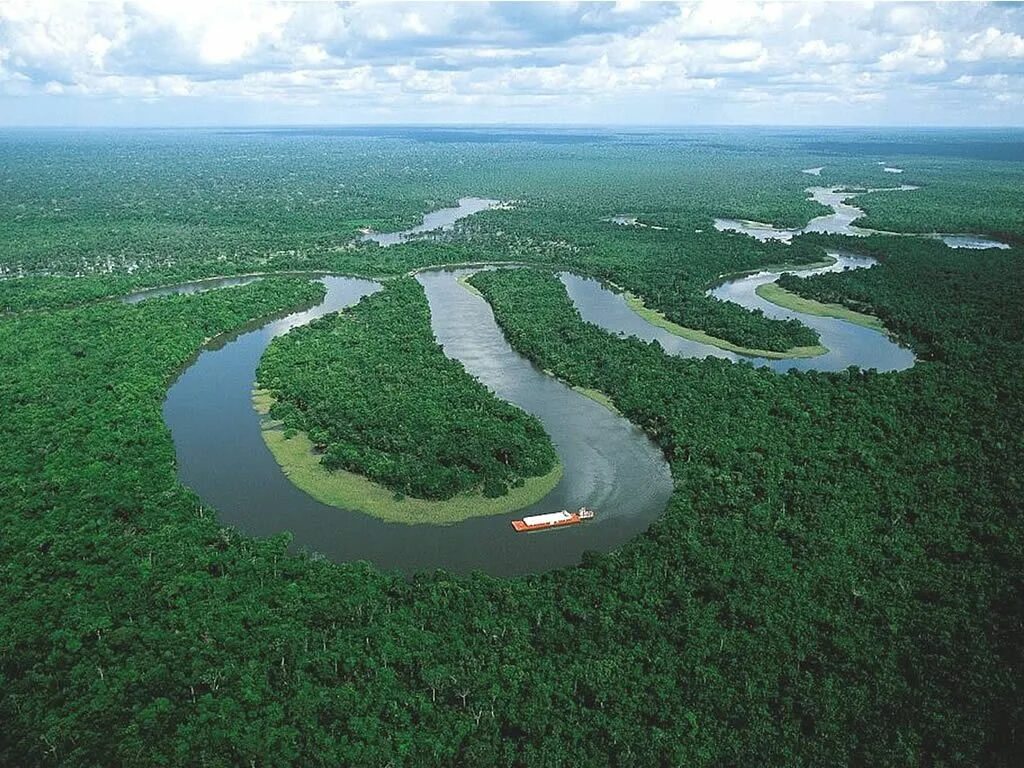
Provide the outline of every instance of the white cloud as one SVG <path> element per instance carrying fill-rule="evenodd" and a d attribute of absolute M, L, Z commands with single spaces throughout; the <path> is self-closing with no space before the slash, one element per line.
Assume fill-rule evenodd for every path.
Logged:
<path fill-rule="evenodd" d="M 736 61 L 744 62 L 757 60 L 765 54 L 765 49 L 761 42 L 756 40 L 747 39 L 731 42 L 721 46 L 718 51 L 721 58 L 729 62 Z"/>
<path fill-rule="evenodd" d="M 659 114 L 691 114 L 694 104 L 718 105 L 761 105 L 750 115 L 771 115 L 767 110 L 799 103 L 802 114 L 817 114 L 815 105 L 828 104 L 828 115 L 859 115 L 855 105 L 883 104 L 892 109 L 939 109 L 943 104 L 962 113 L 981 103 L 991 109 L 997 93 L 1007 119 L 1024 122 L 1019 106 L 1024 70 L 1024 9 L 967 4 L 771 3 L 615 4 L 354 4 L 179 0 L 173 4 L 157 0 L 69 2 L 58 0 L 0 0 L 0 97 L 59 97 L 66 114 L 73 114 L 74 98 L 149 102 L 173 99 L 182 105 L 242 100 L 322 107 L 334 115 L 352 108 L 432 115 L 448 120 L 449 112 L 428 110 L 442 104 L 481 107 L 480 116 L 498 117 L 490 107 L 534 109 L 587 102 L 613 120 L 633 114 L 625 104 L 643 103 Z"/>
<path fill-rule="evenodd" d="M 327 61 L 330 57 L 321 44 L 303 44 L 298 47 L 296 61 L 302 64 L 311 65 L 318 65 Z"/>
<path fill-rule="evenodd" d="M 421 17 L 419 13 L 413 12 L 405 15 L 402 20 L 402 28 L 416 35 L 425 35 L 429 34 L 430 30 Z"/>
<path fill-rule="evenodd" d="M 804 43 L 798 50 L 798 57 L 805 59 L 823 62 L 835 62 L 845 60 L 851 56 L 851 49 L 849 45 L 841 42 L 831 45 L 820 39 L 816 39 Z"/>
<path fill-rule="evenodd" d="M 1017 34 L 1003 32 L 994 27 L 990 27 L 982 32 L 971 35 L 958 57 L 962 61 L 973 62 L 991 59 L 1007 59 L 1024 58 L 1024 37 Z"/>
<path fill-rule="evenodd" d="M 1003 74 L 997 74 L 993 75 L 961 75 L 953 81 L 953 85 L 968 87 L 1003 88 L 1007 86 L 1010 81 L 1010 76 Z"/>
<path fill-rule="evenodd" d="M 925 3 L 895 5 L 888 7 L 883 7 L 885 11 L 885 28 L 900 34 L 911 34 L 919 30 L 929 22 L 929 10 Z"/>
<path fill-rule="evenodd" d="M 946 47 L 943 37 L 936 30 L 930 30 L 924 33 L 915 34 L 906 39 L 901 47 L 881 55 L 878 63 L 882 70 L 899 70 L 916 74 L 933 74 L 945 71 L 947 64 L 943 57 Z"/>

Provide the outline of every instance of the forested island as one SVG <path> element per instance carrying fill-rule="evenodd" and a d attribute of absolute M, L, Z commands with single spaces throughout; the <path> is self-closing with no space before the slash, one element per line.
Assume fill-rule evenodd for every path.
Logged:
<path fill-rule="evenodd" d="M 1024 719 L 1024 539 L 1020 517 L 1024 475 L 1024 219 L 1019 132 L 852 131 L 524 132 L 294 129 L 265 133 L 226 131 L 3 133 L 0 286 L 0 765 L 498 765 L 1017 766 Z M 511 346 L 552 378 L 604 397 L 669 464 L 671 498 L 658 519 L 623 545 L 582 555 L 575 564 L 507 578 L 456 569 L 388 569 L 295 546 L 289 530 L 225 526 L 217 508 L 180 482 L 181 458 L 162 409 L 169 389 L 196 361 L 250 329 L 317 304 L 325 289 L 308 271 L 376 277 L 384 288 L 355 306 L 286 332 L 271 343 L 258 376 L 275 430 L 315 460 L 410 499 L 503 501 L 556 468 L 552 442 L 531 416 L 497 398 L 437 346 L 423 289 L 408 274 L 431 264 L 526 263 L 470 276 Z M 777 265 L 819 264 L 831 248 L 876 256 L 873 268 L 778 281 L 789 294 L 872 316 L 915 352 L 916 364 L 901 372 L 778 373 L 735 360 L 683 358 L 583 321 L 555 273 L 564 269 L 620 287 L 671 322 L 737 345 L 781 352 L 817 341 L 806 325 L 763 317 L 705 294 L 722 276 Z M 968 232 L 1000 238 L 1009 250 L 959 250 L 923 237 L 800 235 L 789 245 L 714 231 L 713 219 L 726 215 L 796 228 L 825 211 L 806 196 L 807 168 L 823 167 L 819 183 L 884 186 L 883 160 L 920 190 L 864 197 L 869 225 L 901 233 Z M 387 248 L 358 241 L 360 228 L 388 231 L 417 226 L 424 214 L 470 194 L 510 202 L 432 236 Z M 265 275 L 253 284 L 125 304 L 120 298 L 139 288 L 248 272 Z M 568 531 L 521 535 L 516 546 L 558 549 Z M 486 516 L 443 528 L 473 544 Z M 602 508 L 590 531 L 631 513 Z M 631 215 L 652 227 L 619 226 L 608 218 Z"/>
<path fill-rule="evenodd" d="M 392 490 L 399 501 L 405 495 L 438 502 L 471 492 L 493 500 L 533 480 L 527 495 L 510 499 L 511 509 L 542 496 L 557 480 L 558 457 L 538 420 L 496 397 L 444 354 L 431 333 L 429 308 L 421 286 L 409 277 L 388 282 L 383 291 L 365 298 L 354 308 L 320 319 L 273 341 L 265 353 L 258 372 L 258 384 L 269 398 L 269 416 L 280 422 L 283 432 L 277 443 L 298 438 L 302 447 L 312 445 L 315 457 L 307 449 L 296 456 L 286 449 L 276 453 L 288 463 L 319 462 L 330 473 L 321 479 L 322 486 L 346 481 L 345 473 L 357 473 Z M 416 522 L 447 522 L 476 514 L 491 514 L 508 509 L 483 503 L 480 498 L 429 511 Z M 389 516 L 401 520 L 403 507 L 400 503 Z"/>

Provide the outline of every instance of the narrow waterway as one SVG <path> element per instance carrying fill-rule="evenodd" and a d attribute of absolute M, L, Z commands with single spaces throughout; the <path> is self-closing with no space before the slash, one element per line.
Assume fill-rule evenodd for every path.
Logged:
<path fill-rule="evenodd" d="M 1011 246 L 1009 244 L 1001 242 L 985 236 L 972 234 L 950 234 L 936 233 L 930 236 L 945 243 L 948 247 L 958 249 L 979 250 L 990 249 L 1009 250 Z"/>
<path fill-rule="evenodd" d="M 760 241 L 774 240 L 789 243 L 795 236 L 806 233 L 840 234 L 850 236 L 867 236 L 878 231 L 854 226 L 855 221 L 864 216 L 864 211 L 849 201 L 862 194 L 885 191 L 912 191 L 918 188 L 909 184 L 895 187 L 860 190 L 850 190 L 842 186 L 828 187 L 811 187 L 806 190 L 810 200 L 832 209 L 831 213 L 812 218 L 806 226 L 795 228 L 781 228 L 760 222 L 740 219 L 718 218 L 714 219 L 714 226 L 718 231 L 743 233 Z"/>
<path fill-rule="evenodd" d="M 707 293 L 717 299 L 735 302 L 749 309 L 759 309 L 767 316 L 780 319 L 796 319 L 817 331 L 828 352 L 817 357 L 781 359 L 745 356 L 681 337 L 648 322 L 629 307 L 624 296 L 605 287 L 599 281 L 561 272 L 560 277 L 570 297 L 583 319 L 613 333 L 658 342 L 667 353 L 680 356 L 702 358 L 710 356 L 737 361 L 742 360 L 780 372 L 799 370 L 839 371 L 852 366 L 883 371 L 903 370 L 914 364 L 913 352 L 895 342 L 882 332 L 833 318 L 809 315 L 780 307 L 756 295 L 757 286 L 776 281 L 781 273 L 762 271 L 726 282 Z M 876 263 L 874 258 L 831 252 L 835 262 L 829 266 L 791 272 L 801 276 L 868 267 Z"/>
<path fill-rule="evenodd" d="M 823 187 L 811 187 L 806 190 L 810 199 L 833 210 L 829 213 L 813 218 L 803 227 L 783 228 L 761 222 L 743 219 L 723 218 L 714 219 L 714 229 L 723 232 L 734 232 L 747 235 L 763 242 L 771 240 L 788 243 L 796 236 L 807 233 L 836 234 L 859 237 L 863 237 L 875 234 L 904 237 L 921 237 L 940 240 L 951 248 L 980 249 L 1009 249 L 1010 245 L 982 235 L 969 234 L 925 233 L 919 234 L 891 232 L 855 226 L 854 222 L 866 215 L 863 210 L 851 202 L 857 196 L 879 192 L 911 192 L 920 188 L 914 185 L 904 184 L 896 187 L 852 189 L 843 186 Z M 803 173 L 813 171 L 822 169 L 807 169 Z"/>
<path fill-rule="evenodd" d="M 361 241 L 371 241 L 385 247 L 400 244 L 423 236 L 430 232 L 450 230 L 457 221 L 482 211 L 491 209 L 501 204 L 498 200 L 474 197 L 459 198 L 456 207 L 443 208 L 425 214 L 420 225 L 403 231 L 386 233 L 368 232 L 361 236 Z"/>
<path fill-rule="evenodd" d="M 245 286 L 261 278 L 257 276 L 237 276 L 235 277 L 218 277 L 176 285 L 158 287 L 139 291 L 123 298 L 126 303 L 137 303 L 149 299 L 172 295 L 185 295 L 232 287 Z"/>

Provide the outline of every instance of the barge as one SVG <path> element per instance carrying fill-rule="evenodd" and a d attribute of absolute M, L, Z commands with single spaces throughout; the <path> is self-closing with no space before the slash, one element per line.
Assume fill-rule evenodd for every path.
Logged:
<path fill-rule="evenodd" d="M 512 520 L 512 526 L 516 532 L 528 532 L 578 524 L 587 520 L 593 519 L 595 515 L 594 511 L 582 506 L 577 512 L 570 512 L 564 509 L 558 512 L 524 517 L 520 520 Z"/>

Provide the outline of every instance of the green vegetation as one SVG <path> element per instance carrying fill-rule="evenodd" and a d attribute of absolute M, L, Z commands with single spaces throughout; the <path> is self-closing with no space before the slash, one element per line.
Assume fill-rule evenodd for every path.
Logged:
<path fill-rule="evenodd" d="M 882 259 L 878 268 L 781 281 L 790 293 L 875 315 L 913 346 L 921 361 L 906 372 L 778 375 L 743 364 L 665 356 L 656 346 L 611 336 L 579 320 L 558 281 L 536 269 L 475 275 L 515 347 L 574 386 L 598 390 L 659 442 L 672 466 L 676 490 L 663 518 L 627 546 L 554 572 L 508 580 L 443 572 L 406 575 L 294 553 L 287 535 L 255 539 L 218 524 L 217 513 L 180 484 L 161 408 L 168 384 L 208 338 L 317 298 L 321 286 L 297 279 L 269 279 L 241 288 L 126 305 L 95 300 L 135 286 L 214 274 L 303 267 L 392 275 L 429 263 L 491 259 L 565 266 L 624 286 L 675 322 L 706 330 L 691 302 L 717 275 L 790 260 L 808 264 L 846 239 L 802 236 L 789 248 L 709 231 L 711 216 L 737 215 L 794 226 L 820 211 L 803 201 L 801 168 L 823 165 L 828 183 L 870 183 L 875 156 L 835 158 L 801 132 L 757 131 L 631 136 L 576 144 L 434 142 L 397 137 L 143 133 L 3 136 L 0 269 L 37 275 L 0 281 L 0 307 L 26 312 L 0 319 L 0 764 L 23 767 L 112 765 L 541 766 L 1018 766 L 1024 718 L 1024 535 L 1020 521 L 1024 485 L 1024 252 L 964 252 L 909 238 L 866 237 L 852 244 Z M 944 193 L 901 195 L 891 221 L 873 218 L 883 195 L 862 197 L 872 226 L 953 229 L 958 220 L 1024 234 L 1019 164 L 1005 162 L 992 211 Z M 424 210 L 468 193 L 525 201 L 514 210 L 482 213 L 443 241 L 382 249 L 346 246 L 350 230 L 412 224 Z M 938 152 L 902 164 L 908 183 L 927 170 L 929 190 L 969 177 L 980 190 L 991 167 Z M 735 308 L 734 344 L 778 328 Z M 668 232 L 616 227 L 599 220 L 614 213 L 637 214 Z M 423 297 L 400 294 L 415 313 Z"/>
<path fill-rule="evenodd" d="M 490 301 L 507 336 L 518 350 L 575 385 L 601 387 L 632 420 L 654 435 L 672 461 L 678 489 L 667 514 L 650 532 L 659 563 L 692 580 L 682 604 L 717 617 L 730 679 L 790 694 L 784 706 L 774 694 L 758 697 L 774 723 L 782 706 L 801 746 L 772 733 L 778 763 L 817 763 L 842 752 L 841 762 L 884 764 L 935 759 L 954 745 L 974 744 L 950 762 L 1005 763 L 1010 745 L 998 733 L 1021 714 L 1020 704 L 1008 704 L 1021 679 L 1019 644 L 1010 628 L 1020 620 L 1023 538 L 1015 518 L 1020 499 L 1024 381 L 1014 358 L 1024 352 L 1021 309 L 1012 286 L 1023 277 L 1020 260 L 988 259 L 977 274 L 971 260 L 950 258 L 931 267 L 934 244 L 904 242 L 905 251 L 882 268 L 812 278 L 808 287 L 860 280 L 866 297 L 933 361 L 903 374 L 779 375 L 713 360 L 685 360 L 663 355 L 655 345 L 610 336 L 580 320 L 559 281 L 535 271 L 483 272 L 471 279 Z M 719 762 L 746 762 L 753 753 L 774 764 L 765 747 L 728 755 L 720 751 L 728 737 L 719 732 L 715 742 Z M 729 684 L 716 680 L 679 697 L 711 704 Z M 661 593 L 652 575 L 643 599 L 657 602 Z M 701 647 L 690 671 L 708 668 Z M 768 659 L 795 659 L 791 668 L 781 669 Z M 760 719 L 751 708 L 741 705 L 742 717 Z"/>
<path fill-rule="evenodd" d="M 663 313 L 647 307 L 642 299 L 627 292 L 626 301 L 630 308 L 653 325 L 660 327 L 675 335 L 698 342 L 711 345 L 741 354 L 776 359 L 812 357 L 824 354 L 828 351 L 824 346 L 817 344 L 811 346 L 793 347 L 783 351 L 766 350 L 743 347 L 694 329 L 681 326 L 667 319 Z"/>
<path fill-rule="evenodd" d="M 441 502 L 398 495 L 358 474 L 340 469 L 328 470 L 321 462 L 321 453 L 304 433 L 286 431 L 281 422 L 267 418 L 262 427 L 263 438 L 285 475 L 298 487 L 322 503 L 341 508 L 359 510 L 389 522 L 408 524 L 451 524 L 475 517 L 503 514 L 527 507 L 543 498 L 559 483 L 563 469 L 560 461 L 545 476 L 525 478 L 522 484 L 495 498 L 489 498 L 479 493 L 462 494 Z M 253 399 L 257 412 L 268 414 L 274 400 L 264 391 L 255 391 Z"/>
<path fill-rule="evenodd" d="M 780 173 L 777 140 L 736 136 L 727 148 L 712 134 L 690 144 L 593 142 L 588 144 L 511 143 L 504 146 L 498 163 L 491 143 L 434 141 L 421 132 L 409 131 L 375 139 L 342 130 L 267 134 L 146 132 L 99 133 L 65 141 L 62 135 L 6 136 L 0 170 L 19 183 L 8 184 L 0 201 L 0 220 L 7 222 L 0 243 L 0 273 L 96 277 L 97 298 L 141 286 L 252 272 L 319 270 L 382 277 L 438 263 L 519 261 L 564 266 L 624 285 L 674 322 L 744 347 L 777 351 L 817 344 L 817 334 L 798 323 L 772 320 L 705 296 L 704 291 L 721 272 L 741 271 L 780 261 L 817 262 L 822 254 L 712 232 L 714 216 L 742 214 L 787 225 L 801 224 L 824 210 L 803 195 L 808 178 L 798 173 L 799 157 L 790 174 Z M 436 240 L 385 248 L 353 241 L 362 226 L 386 232 L 419 224 L 422 214 L 470 194 L 517 201 L 513 208 L 478 214 Z M 0 281 L 0 307 L 67 306 L 74 301 L 21 280 Z M 621 227 L 603 220 L 623 206 L 666 230 Z M 102 287 L 109 273 L 121 282 L 108 292 Z"/>
<path fill-rule="evenodd" d="M 269 414 L 287 430 L 301 430 L 323 452 L 319 462 L 328 470 L 344 470 L 362 475 L 399 495 L 439 501 L 478 491 L 488 498 L 500 498 L 532 476 L 546 480 L 508 503 L 518 504 L 549 483 L 558 460 L 550 441 L 537 419 L 496 398 L 487 388 L 468 375 L 460 363 L 446 357 L 432 334 L 428 302 L 419 284 L 411 278 L 399 278 L 346 312 L 322 318 L 274 340 L 265 352 L 257 378 L 274 400 Z M 468 516 L 464 500 L 459 512 L 453 507 L 444 512 L 446 520 Z M 367 496 L 364 511 L 375 513 L 386 511 Z M 492 513 L 516 507 L 491 504 Z M 299 470 L 289 461 L 287 468 L 294 474 Z"/>
<path fill-rule="evenodd" d="M 762 298 L 779 306 L 803 313 L 812 315 L 836 318 L 845 321 L 884 332 L 885 328 L 879 319 L 871 315 L 855 311 L 839 304 L 828 304 L 804 298 L 785 289 L 776 282 L 760 285 L 755 289 L 755 293 Z"/>
<path fill-rule="evenodd" d="M 859 196 L 856 204 L 865 211 L 865 216 L 857 225 L 868 228 L 899 232 L 986 233 L 1020 243 L 1019 164 L 1000 162 L 981 163 L 959 159 L 946 161 L 937 168 L 933 162 L 922 163 L 919 157 L 905 160 L 907 182 L 921 186 L 912 192 L 880 192 Z M 963 201 L 985 201 L 979 205 L 965 205 Z"/>
<path fill-rule="evenodd" d="M 1018 342 L 1024 335 L 1020 304 L 1012 295 L 1021 265 L 1020 248 L 1009 251 L 955 251 L 938 242 L 926 239 L 873 236 L 858 241 L 858 250 L 880 260 L 880 265 L 871 269 L 822 274 L 804 278 L 784 274 L 778 282 L 781 287 L 805 298 L 828 304 L 838 304 L 857 312 L 869 312 L 900 337 L 919 340 L 924 355 L 951 361 L 966 358 L 973 365 L 973 358 L 986 356 L 984 337 L 985 329 L 991 329 L 986 351 L 990 365 L 1003 364 L 1011 353 L 1003 339 Z M 814 242 L 834 244 L 839 238 L 817 237 Z M 909 288 L 919 282 L 916 291 Z"/>
<path fill-rule="evenodd" d="M 116 276 L 56 277 L 33 276 L 0 280 L 0 315 L 35 309 L 55 308 L 74 305 L 115 295 L 128 293 L 138 285 L 137 280 L 125 275 Z"/>

